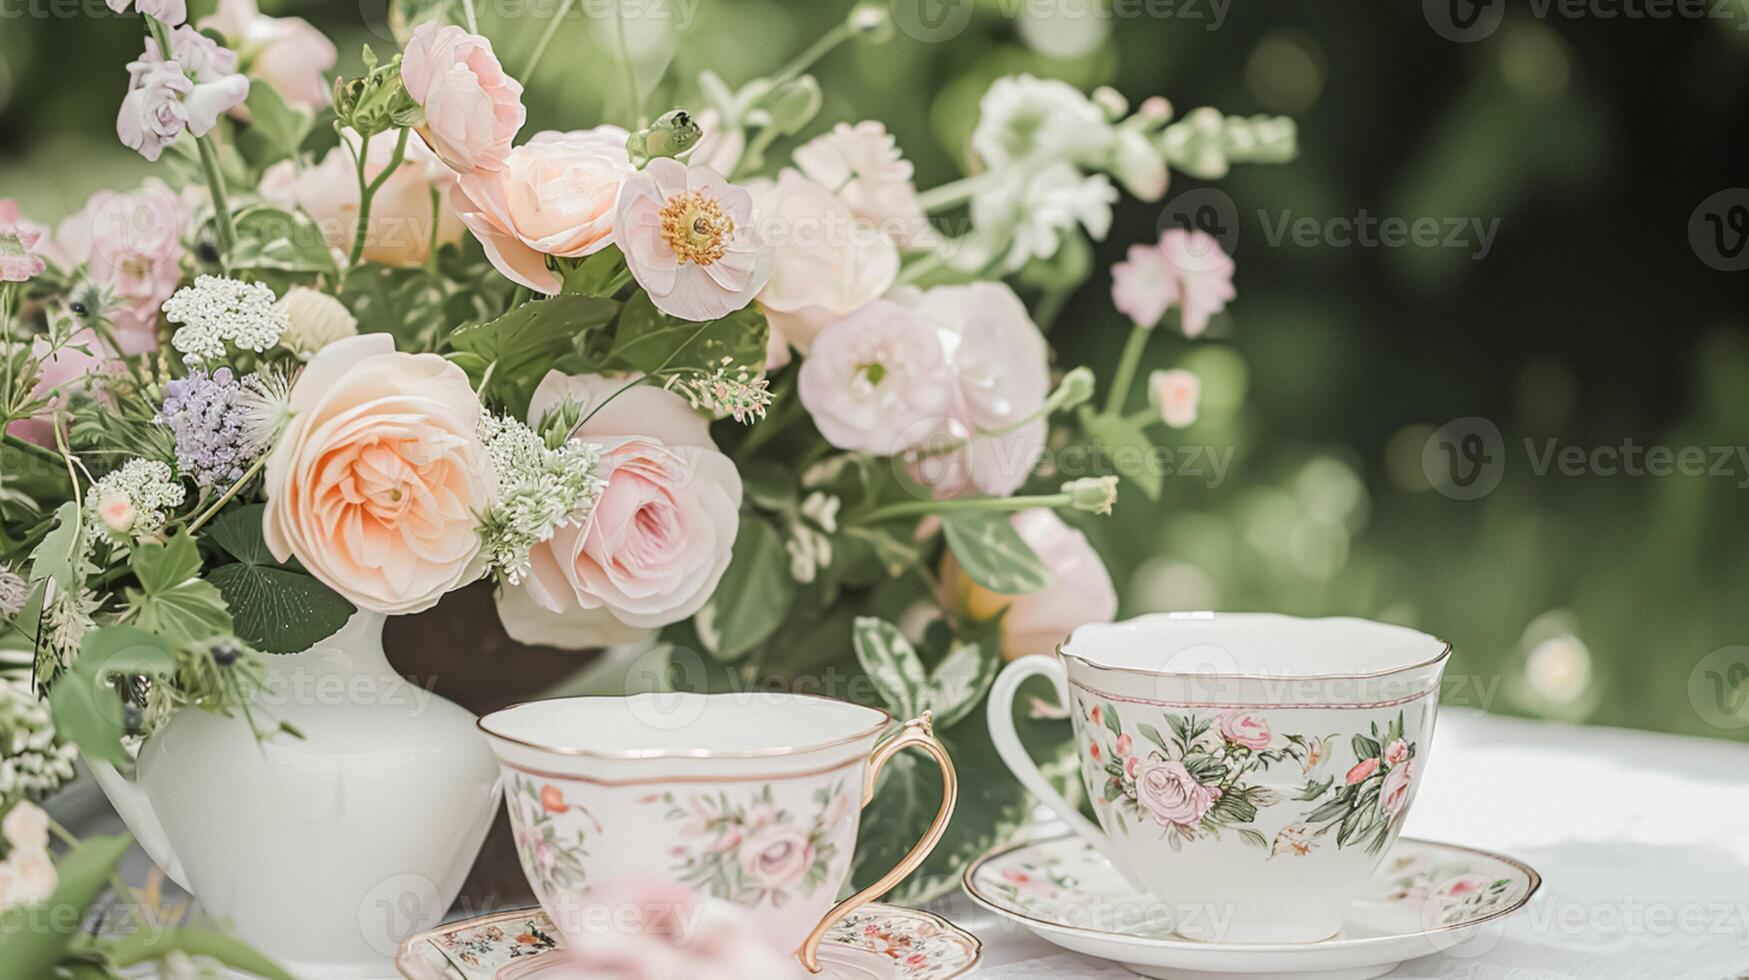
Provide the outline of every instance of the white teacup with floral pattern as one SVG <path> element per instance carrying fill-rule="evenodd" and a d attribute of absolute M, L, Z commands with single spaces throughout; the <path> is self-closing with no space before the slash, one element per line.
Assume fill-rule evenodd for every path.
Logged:
<path fill-rule="evenodd" d="M 1175 931 L 1189 938 L 1232 943 L 1313 942 L 1331 937 L 1397 833 L 1424 773 L 1449 644 L 1414 630 L 1349 618 L 1304 619 L 1268 614 L 1171 613 L 1078 628 L 1055 656 L 1028 656 L 1008 665 L 993 688 L 988 718 L 996 748 L 1028 789 L 1104 853 L 1119 871 L 1170 909 Z M 1073 721 L 1079 770 L 1100 826 L 1088 821 L 1051 786 L 1016 737 L 1012 703 L 1023 680 L 1041 673 L 1052 680 Z M 1088 910 L 1108 917 L 1123 910 Z"/>
<path fill-rule="evenodd" d="M 503 767 L 508 808 L 523 868 L 542 906 L 571 945 L 581 946 L 627 911 L 653 915 L 655 910 L 612 910 L 590 899 L 595 888 L 607 894 L 629 882 L 668 881 L 747 908 L 752 923 L 776 949 L 795 950 L 805 968 L 818 973 L 817 947 L 831 924 L 890 889 L 922 863 L 944 832 L 958 791 L 952 762 L 932 733 L 928 714 L 881 741 L 892 720 L 884 711 L 823 697 L 762 692 L 724 695 L 644 694 L 627 697 L 577 697 L 525 703 L 489 715 L 479 721 Z M 862 808 L 872 799 L 880 768 L 908 747 L 928 752 L 942 770 L 945 793 L 934 822 L 915 848 L 887 876 L 842 902 L 835 901 L 850 872 Z"/>

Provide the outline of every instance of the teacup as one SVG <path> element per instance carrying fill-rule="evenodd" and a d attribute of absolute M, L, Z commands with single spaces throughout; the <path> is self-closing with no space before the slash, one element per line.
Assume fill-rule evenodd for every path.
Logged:
<path fill-rule="evenodd" d="M 1397 834 L 1424 774 L 1449 644 L 1414 630 L 1349 618 L 1303 619 L 1267 614 L 1171 613 L 1078 628 L 1054 656 L 1034 655 L 1010 663 L 994 685 L 988 717 L 996 748 L 1023 784 L 1109 859 L 1138 889 L 1157 898 L 1179 934 L 1192 939 L 1240 943 L 1299 943 L 1329 939 Z M 1017 739 L 1011 706 L 1020 683 L 1035 674 L 1050 678 L 1072 718 L 1079 769 L 1098 827 L 1052 787 Z"/>
<path fill-rule="evenodd" d="M 674 884 L 745 907 L 748 921 L 776 948 L 795 951 L 806 969 L 818 973 L 817 948 L 828 928 L 856 908 L 884 894 L 919 866 L 940 839 L 953 810 L 957 787 L 953 764 L 933 734 L 927 713 L 883 741 L 891 720 L 885 711 L 821 697 L 763 692 L 725 695 L 645 694 L 627 697 L 575 697 L 525 703 L 488 715 L 479 724 L 499 758 L 505 779 L 505 797 L 524 870 L 540 903 L 572 945 L 584 945 L 601 910 L 591 905 L 591 889 L 630 882 Z M 933 823 L 913 850 L 883 878 L 841 902 L 836 899 L 850 873 L 861 811 L 872 799 L 880 770 L 896 753 L 912 747 L 930 754 L 942 771 L 944 795 Z"/>

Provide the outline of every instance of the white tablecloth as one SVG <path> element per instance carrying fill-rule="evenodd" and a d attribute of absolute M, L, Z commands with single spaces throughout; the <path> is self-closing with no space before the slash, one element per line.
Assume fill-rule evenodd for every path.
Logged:
<path fill-rule="evenodd" d="M 1749 745 L 1603 728 L 1589 728 L 1502 718 L 1449 709 L 1441 713 L 1423 784 L 1406 825 L 1404 834 L 1502 852 L 1527 861 L 1545 878 L 1530 906 L 1463 947 L 1405 964 L 1389 977 L 1524 980 L 1561 977 L 1732 978 L 1749 976 Z M 1119 967 L 1058 949 L 956 896 L 937 908 L 984 939 L 983 980 L 1121 980 L 1134 976 Z"/>

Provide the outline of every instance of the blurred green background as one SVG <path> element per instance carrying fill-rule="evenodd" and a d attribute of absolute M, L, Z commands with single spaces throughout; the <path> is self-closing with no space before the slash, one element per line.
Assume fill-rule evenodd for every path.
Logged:
<path fill-rule="evenodd" d="M 1460 44 L 1435 29 L 1437 3 L 1230 5 L 1132 0 L 956 0 L 971 6 L 965 26 L 941 43 L 901 33 L 887 46 L 840 49 L 819 67 L 827 106 L 808 135 L 837 121 L 877 116 L 896 133 L 927 187 L 960 175 L 978 97 L 992 77 L 1022 70 L 1117 89 L 1134 101 L 1162 93 L 1178 108 L 1288 114 L 1299 122 L 1301 158 L 1283 167 L 1240 168 L 1223 182 L 1239 296 L 1209 342 L 1155 341 L 1150 367 L 1188 366 L 1204 376 L 1203 416 L 1181 439 L 1201 451 L 1204 472 L 1173 476 L 1157 509 L 1131 494 L 1114 518 L 1087 524 L 1110 561 L 1127 614 L 1174 608 L 1275 609 L 1301 614 L 1358 614 L 1416 625 L 1457 644 L 1446 701 L 1498 711 L 1749 740 L 1749 657 L 1749 602 L 1749 336 L 1746 273 L 1714 270 L 1690 239 L 1691 215 L 1714 193 L 1749 183 L 1749 21 L 1702 16 L 1637 19 L 1512 5 L 1485 38 Z M 0 191 L 38 220 L 59 219 L 96 189 L 134 184 L 151 169 L 115 141 L 112 122 L 140 36 L 137 19 L 39 16 L 79 8 L 43 0 L 0 2 Z M 631 0 L 644 13 L 628 24 L 647 88 L 665 77 L 657 101 L 685 105 L 703 67 L 737 83 L 787 61 L 845 14 L 843 0 Z M 529 89 L 530 128 L 574 128 L 624 116 L 609 50 L 609 0 L 580 0 Z M 1062 362 L 1110 369 L 1128 326 L 1110 305 L 1108 267 L 1130 244 L 1153 238 L 1164 208 L 1199 184 L 1176 175 L 1163 205 L 1124 200 L 1090 282 L 1064 306 L 1051 331 Z M 1286 219 L 1351 220 L 1445 218 L 1494 229 L 1485 251 L 1473 229 L 1456 245 L 1389 247 L 1274 234 Z M 1700 447 L 1714 475 L 1640 476 L 1536 469 L 1551 440 L 1557 448 Z M 281 3 L 266 12 L 307 17 L 340 44 L 342 72 L 356 70 L 364 42 L 390 47 L 382 1 Z M 1499 485 L 1476 500 L 1452 486 L 1429 437 L 1452 420 L 1480 418 L 1501 434 L 1486 456 Z M 558 0 L 480 0 L 481 24 L 514 72 L 526 60 Z M 900 17 L 924 8 L 964 15 L 954 0 L 895 0 Z M 1206 471 L 1209 453 L 1233 455 L 1223 480 Z"/>

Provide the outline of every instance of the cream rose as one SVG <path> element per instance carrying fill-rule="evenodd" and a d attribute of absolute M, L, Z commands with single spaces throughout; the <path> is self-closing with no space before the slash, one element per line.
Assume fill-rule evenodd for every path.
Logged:
<path fill-rule="evenodd" d="M 427 22 L 416 29 L 408 40 L 403 53 L 401 72 L 407 93 L 425 110 L 425 120 L 418 131 L 437 154 L 457 172 L 490 173 L 503 167 L 526 116 L 520 83 L 505 73 L 488 40 L 456 26 Z"/>
<path fill-rule="evenodd" d="M 490 460 L 478 438 L 479 403 L 463 370 L 435 355 L 398 353 L 387 334 L 367 334 L 332 343 L 315 355 L 290 393 L 291 420 L 266 464 L 264 538 L 270 550 L 281 562 L 295 556 L 309 572 L 361 608 L 388 614 L 416 613 L 435 604 L 445 594 L 481 573 L 476 515 L 488 506 L 493 481 Z"/>
<path fill-rule="evenodd" d="M 799 883 L 813 863 L 815 853 L 805 834 L 791 824 L 773 823 L 749 833 L 739 851 L 741 867 L 751 881 L 767 890 L 782 891 L 793 887 Z"/>
<path fill-rule="evenodd" d="M 1180 761 L 1168 760 L 1148 763 L 1136 779 L 1138 801 L 1159 825 L 1191 826 L 1197 823 L 1218 797 L 1219 789 L 1198 783 Z"/>
<path fill-rule="evenodd" d="M 997 594 L 972 581 L 949 552 L 942 561 L 941 580 L 943 605 L 962 611 L 979 621 L 990 619 L 1007 609 L 1000 624 L 1005 658 L 1012 659 L 1029 654 L 1048 653 L 1075 628 L 1086 623 L 1109 622 L 1115 617 L 1118 603 L 1113 581 L 1098 555 L 1082 532 L 1067 525 L 1050 509 L 1021 511 L 1010 518 L 1011 525 L 1051 572 L 1055 583 L 1040 591 L 1018 595 Z"/>
<path fill-rule="evenodd" d="M 896 278 L 899 265 L 898 249 L 829 190 L 792 170 L 785 170 L 775 183 L 759 189 L 754 199 L 756 222 L 772 253 L 772 275 L 756 298 L 773 331 L 805 354 L 821 330 L 887 292 Z"/>
<path fill-rule="evenodd" d="M 561 280 L 546 266 L 546 255 L 574 258 L 590 255 L 612 244 L 617 202 L 621 187 L 632 172 L 626 149 L 627 132 L 607 125 L 573 133 L 543 132 L 510 152 L 503 170 L 487 174 L 462 174 L 451 191 L 451 202 L 498 270 L 517 283 L 546 294 L 558 293 Z"/>
<path fill-rule="evenodd" d="M 599 475 L 607 482 L 589 524 L 564 528 L 531 551 L 532 571 L 519 586 L 507 587 L 499 601 L 499 613 L 509 634 L 520 641 L 576 649 L 637 640 L 652 630 L 692 616 L 709 600 L 727 567 L 738 530 L 742 483 L 734 465 L 710 440 L 707 422 L 680 396 L 652 386 L 637 386 L 615 397 L 581 427 L 576 437 L 601 445 Z M 585 415 L 623 386 L 626 379 L 592 375 L 567 376 L 555 371 L 544 378 L 531 399 L 530 420 L 537 423 L 551 409 L 569 399 L 581 405 Z"/>

